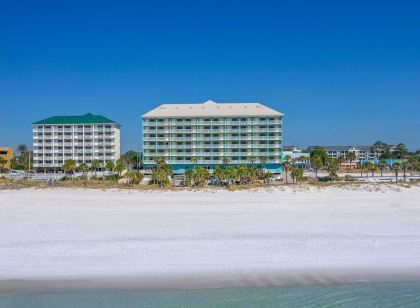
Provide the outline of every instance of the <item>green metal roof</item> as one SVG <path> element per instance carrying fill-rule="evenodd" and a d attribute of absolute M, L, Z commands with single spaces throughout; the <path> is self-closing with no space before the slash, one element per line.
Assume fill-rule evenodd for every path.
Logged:
<path fill-rule="evenodd" d="M 119 124 L 101 115 L 94 115 L 90 113 L 87 113 L 87 114 L 79 116 L 55 116 L 39 121 L 32 123 L 35 124 L 101 124 L 114 123 L 119 125 Z"/>

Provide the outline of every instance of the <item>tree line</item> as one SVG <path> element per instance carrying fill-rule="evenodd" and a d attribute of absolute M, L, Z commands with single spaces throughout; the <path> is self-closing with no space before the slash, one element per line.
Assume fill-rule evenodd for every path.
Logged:
<path fill-rule="evenodd" d="M 403 173 L 403 177 L 405 181 L 408 172 L 420 171 L 420 152 L 409 152 L 404 144 L 398 144 L 391 152 L 391 147 L 387 146 L 380 142 L 376 142 L 372 147 L 379 147 L 375 150 L 375 153 L 383 153 L 379 156 L 379 160 L 375 164 L 373 161 L 367 160 L 363 162 L 359 162 L 355 165 L 360 172 L 360 176 L 362 177 L 364 173 L 369 174 L 373 177 L 377 171 L 382 177 L 385 170 L 392 170 L 394 173 L 397 181 L 401 172 Z M 354 152 L 348 152 L 346 155 L 335 158 L 330 157 L 325 149 L 319 146 L 314 148 L 310 154 L 309 162 L 315 173 L 315 177 L 318 178 L 318 172 L 321 170 L 325 170 L 329 172 L 329 176 L 331 180 L 338 179 L 337 170 L 341 169 L 341 165 L 345 162 L 349 162 L 350 170 L 356 160 L 356 156 Z M 389 164 L 387 159 L 399 159 Z M 288 162 L 290 157 L 285 157 L 285 163 Z"/>

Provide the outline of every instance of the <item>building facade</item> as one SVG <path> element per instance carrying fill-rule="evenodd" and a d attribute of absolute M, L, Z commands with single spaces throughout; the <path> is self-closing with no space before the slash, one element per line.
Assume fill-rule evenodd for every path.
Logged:
<path fill-rule="evenodd" d="M 320 146 L 325 149 L 330 157 L 336 158 L 342 156 L 340 157 L 344 157 L 350 152 L 354 152 L 356 157 L 356 161 L 373 160 L 378 160 L 382 153 L 381 150 L 377 152 L 373 151 L 371 146 Z M 309 146 L 307 151 L 311 152 L 316 146 Z"/>
<path fill-rule="evenodd" d="M 48 172 L 60 170 L 66 160 L 74 160 L 78 165 L 82 163 L 90 164 L 94 160 L 99 160 L 102 164 L 109 160 L 116 161 L 120 156 L 120 125 L 117 123 L 101 115 L 94 115 L 89 113 L 81 116 L 55 116 L 33 123 L 33 167 L 38 171 L 44 171 Z"/>
<path fill-rule="evenodd" d="M 218 165 L 224 165 L 227 161 L 232 165 L 243 163 L 249 163 L 255 159 L 254 163 L 259 163 L 264 156 L 266 169 L 274 173 L 281 173 L 280 165 L 283 157 L 282 134 L 283 114 L 258 103 L 217 103 L 213 101 L 207 101 L 200 104 L 164 104 L 143 115 L 142 120 L 142 161 L 144 168 L 148 170 L 154 166 L 156 157 L 163 157 L 172 167 L 174 173 L 182 173 L 189 168 L 199 165 L 211 171 Z"/>
<path fill-rule="evenodd" d="M 6 162 L 2 168 L 9 169 L 11 168 L 11 161 L 13 158 L 14 157 L 13 152 L 13 148 L 9 147 L 5 147 L 3 146 L 1 147 L 0 148 L 0 157 L 6 161 Z"/>
<path fill-rule="evenodd" d="M 301 158 L 305 158 L 305 161 L 310 158 L 310 153 L 305 151 L 304 153 L 300 147 L 296 146 L 284 146 L 283 149 L 283 153 L 284 157 L 288 156 L 291 160 L 295 161 L 300 162 L 299 159 Z"/>

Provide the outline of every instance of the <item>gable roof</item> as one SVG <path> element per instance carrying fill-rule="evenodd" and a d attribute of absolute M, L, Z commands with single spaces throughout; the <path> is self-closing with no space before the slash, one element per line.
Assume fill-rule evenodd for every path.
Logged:
<path fill-rule="evenodd" d="M 148 112 L 141 117 L 145 118 L 189 117 L 221 117 L 225 116 L 227 117 L 231 116 L 235 117 L 242 116 L 282 116 L 283 114 L 259 103 L 217 103 L 211 100 L 209 100 L 200 104 L 164 104 Z"/>
<path fill-rule="evenodd" d="M 54 116 L 32 123 L 35 124 L 89 124 L 116 124 L 120 126 L 119 124 L 101 115 L 94 115 L 90 113 L 87 113 L 87 114 L 79 116 Z"/>

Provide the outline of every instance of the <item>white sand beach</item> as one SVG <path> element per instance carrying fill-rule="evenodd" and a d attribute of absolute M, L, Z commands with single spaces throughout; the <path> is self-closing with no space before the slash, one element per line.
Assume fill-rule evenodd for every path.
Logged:
<path fill-rule="evenodd" d="M 362 280 L 420 280 L 420 187 L 400 188 L 379 187 L 366 185 L 363 189 L 352 190 L 334 187 L 301 189 L 296 192 L 293 188 L 268 190 L 230 192 L 221 190 L 204 192 L 180 191 L 166 192 L 123 190 L 42 189 L 0 190 L 0 289 L 27 288 L 89 287 L 122 288 L 178 288 L 276 285 L 288 283 L 343 282 Z"/>

